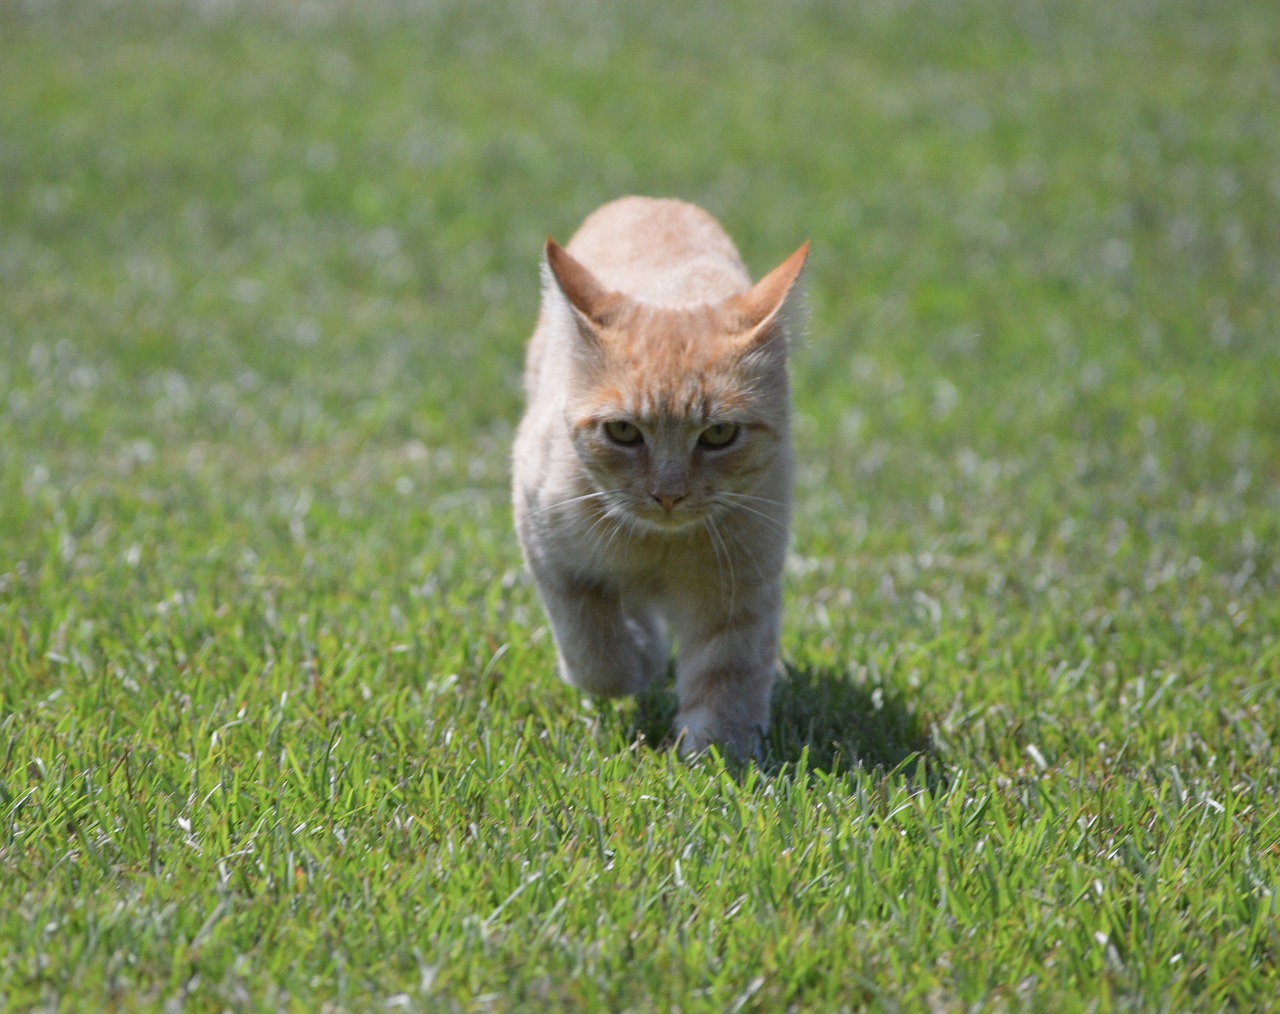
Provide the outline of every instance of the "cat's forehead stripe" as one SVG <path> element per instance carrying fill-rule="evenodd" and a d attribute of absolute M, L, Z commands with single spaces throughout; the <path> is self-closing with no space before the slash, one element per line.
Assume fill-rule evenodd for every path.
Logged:
<path fill-rule="evenodd" d="M 655 383 L 638 384 L 626 389 L 613 385 L 601 390 L 583 408 L 583 415 L 601 418 L 616 416 L 654 421 L 664 419 L 707 421 L 738 413 L 749 413 L 754 403 L 749 390 L 731 387 L 723 383 L 709 383 L 703 378 L 685 378 L 684 383 L 675 385 Z"/>

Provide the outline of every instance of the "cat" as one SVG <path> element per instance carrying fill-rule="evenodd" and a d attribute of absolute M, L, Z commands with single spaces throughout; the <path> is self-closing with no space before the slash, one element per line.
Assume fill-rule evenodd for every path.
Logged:
<path fill-rule="evenodd" d="M 694 205 L 671 199 L 627 197 L 605 205 L 589 216 L 564 249 L 549 238 L 544 247 L 542 309 L 528 348 L 525 375 L 526 409 L 513 446 L 513 500 L 518 539 L 552 629 L 562 679 L 585 692 L 610 697 L 639 693 L 666 675 L 674 636 L 678 711 L 673 731 L 682 754 L 699 753 L 713 743 L 742 758 L 758 753 L 767 724 L 780 638 L 783 566 L 788 540 L 793 465 L 787 351 L 807 242 L 753 287 L 734 244 L 712 216 Z"/>

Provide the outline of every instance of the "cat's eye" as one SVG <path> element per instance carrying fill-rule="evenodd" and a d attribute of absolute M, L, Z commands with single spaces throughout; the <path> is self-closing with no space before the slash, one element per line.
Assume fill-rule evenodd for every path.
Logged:
<path fill-rule="evenodd" d="M 699 443 L 705 447 L 719 448 L 726 447 L 734 441 L 739 431 L 737 424 L 727 422 L 714 424 L 706 428 L 699 437 Z"/>
<path fill-rule="evenodd" d="M 643 438 L 642 433 L 636 425 L 626 420 L 611 420 L 604 424 L 605 431 L 610 440 L 617 444 L 625 446 L 633 446 L 642 442 Z"/>

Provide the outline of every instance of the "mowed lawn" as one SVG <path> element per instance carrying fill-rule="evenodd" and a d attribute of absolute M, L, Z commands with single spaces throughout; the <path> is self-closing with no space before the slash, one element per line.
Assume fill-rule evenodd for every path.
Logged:
<path fill-rule="evenodd" d="M 30 1 L 0 4 L 0 1006 L 11 1009 L 1256 1010 L 1280 1004 L 1280 9 L 1272 0 L 1209 5 L 1169 0 L 648 3 Z M 539 249 L 548 232 L 563 242 L 596 204 L 629 192 L 685 197 L 720 217 L 757 274 L 811 237 L 809 334 L 793 353 L 799 468 L 780 685 L 761 763 L 681 762 L 664 744 L 673 699 L 594 703 L 556 681 L 553 646 L 511 531 L 507 486 L 524 342 L 536 317 Z"/>

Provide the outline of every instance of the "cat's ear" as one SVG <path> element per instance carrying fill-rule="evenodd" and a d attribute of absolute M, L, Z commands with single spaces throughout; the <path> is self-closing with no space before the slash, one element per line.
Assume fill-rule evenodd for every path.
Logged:
<path fill-rule="evenodd" d="M 807 259 L 810 244 L 807 240 L 788 258 L 745 293 L 731 298 L 732 306 L 738 317 L 741 331 L 750 336 L 751 345 L 762 343 L 777 330 L 776 325 L 784 321 L 790 297 Z"/>
<path fill-rule="evenodd" d="M 545 246 L 545 261 L 550 277 L 573 309 L 583 320 L 596 328 L 605 328 L 614 320 L 622 303 L 622 297 L 617 293 L 605 288 L 589 270 L 549 237 Z"/>

